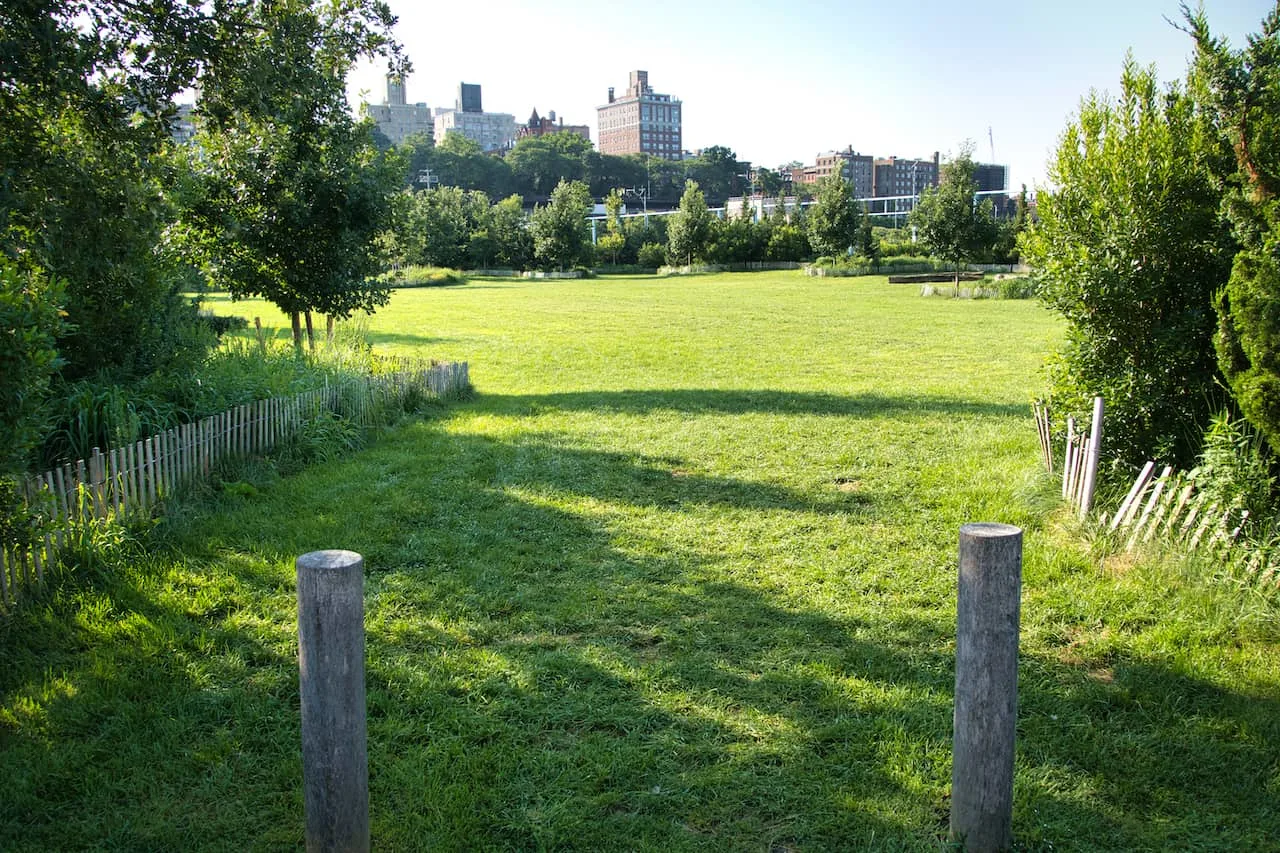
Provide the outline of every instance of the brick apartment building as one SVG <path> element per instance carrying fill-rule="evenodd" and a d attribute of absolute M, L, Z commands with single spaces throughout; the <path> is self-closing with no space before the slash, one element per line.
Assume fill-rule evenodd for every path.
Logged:
<path fill-rule="evenodd" d="M 682 159 L 682 102 L 666 94 L 655 93 L 649 85 L 647 71 L 637 70 L 630 73 L 629 85 L 624 96 L 616 99 L 612 86 L 608 90 L 608 103 L 598 108 L 598 146 L 601 153 L 617 155 L 643 153 L 670 160 Z"/>

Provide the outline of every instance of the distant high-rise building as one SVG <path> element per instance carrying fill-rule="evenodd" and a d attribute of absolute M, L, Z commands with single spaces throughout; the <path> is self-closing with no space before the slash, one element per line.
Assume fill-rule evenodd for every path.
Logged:
<path fill-rule="evenodd" d="M 550 111 L 548 117 L 540 117 L 535 108 L 528 122 L 518 127 L 517 132 L 517 139 L 528 137 L 538 137 L 560 132 L 569 132 L 574 133 L 590 141 L 589 127 L 584 125 L 566 125 L 561 117 L 558 124 L 555 111 Z"/>
<path fill-rule="evenodd" d="M 413 133 L 432 133 L 434 129 L 432 113 L 426 103 L 421 102 L 413 104 L 406 103 L 406 89 L 404 79 L 401 75 L 388 75 L 386 79 L 386 98 L 383 104 L 374 105 L 366 103 L 361 106 L 362 114 L 372 119 L 380 132 L 393 144 L 398 144 Z"/>
<path fill-rule="evenodd" d="M 176 105 L 176 113 L 170 123 L 170 135 L 176 142 L 185 144 L 192 141 L 196 132 L 194 120 L 194 104 L 185 103 Z"/>
<path fill-rule="evenodd" d="M 483 113 L 481 88 L 480 84 L 471 84 L 459 82 L 458 93 L 455 105 L 457 111 L 472 113 Z"/>
<path fill-rule="evenodd" d="M 997 192 L 1007 190 L 1007 167 L 1003 165 L 979 163 L 975 163 L 974 179 L 977 184 L 979 192 Z"/>
<path fill-rule="evenodd" d="M 496 151 L 511 146 L 516 138 L 516 122 L 513 115 L 502 113 L 487 113 L 482 110 L 481 88 L 479 84 L 459 83 L 455 109 L 437 109 L 434 118 L 434 137 L 437 145 L 441 144 L 449 132 L 456 132 L 478 143 L 483 151 Z"/>
<path fill-rule="evenodd" d="M 649 85 L 647 71 L 637 70 L 631 72 L 625 96 L 616 99 L 612 86 L 608 91 L 608 103 L 598 108 L 598 136 L 600 152 L 606 154 L 622 154 L 645 153 L 671 160 L 682 159 L 682 102 L 668 95 L 654 93 Z"/>

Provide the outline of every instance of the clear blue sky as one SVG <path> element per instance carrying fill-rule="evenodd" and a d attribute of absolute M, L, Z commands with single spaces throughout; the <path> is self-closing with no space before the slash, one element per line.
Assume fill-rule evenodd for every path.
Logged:
<path fill-rule="evenodd" d="M 647 69 L 652 88 L 684 101 L 684 147 L 729 146 L 742 159 L 770 167 L 794 160 L 810 163 L 818 152 L 849 146 L 865 154 L 919 157 L 956 151 L 964 140 L 973 140 L 977 160 L 991 160 L 990 127 L 995 161 L 1010 166 L 1010 187 L 1044 185 L 1046 162 L 1069 118 L 1089 89 L 1117 90 L 1124 54 L 1131 49 L 1139 63 L 1156 65 L 1162 80 L 1181 78 L 1191 51 L 1189 38 L 1164 20 L 1180 18 L 1177 0 L 998 0 L 966 3 L 959 0 L 899 0 L 893 3 L 759 0 L 735 3 L 658 0 L 630 5 L 584 0 L 496 0 L 445 4 L 389 0 L 400 21 L 396 31 L 416 69 L 408 81 L 408 100 L 451 107 L 458 82 L 481 83 L 485 110 L 512 113 L 522 122 L 536 106 L 541 116 L 554 109 L 568 123 L 589 125 L 596 140 L 596 111 L 611 86 L 623 92 L 631 69 Z M 1205 0 L 1212 28 L 1239 47 L 1272 7 L 1274 0 Z M 351 75 L 352 99 L 384 100 L 383 68 L 367 64 Z"/>

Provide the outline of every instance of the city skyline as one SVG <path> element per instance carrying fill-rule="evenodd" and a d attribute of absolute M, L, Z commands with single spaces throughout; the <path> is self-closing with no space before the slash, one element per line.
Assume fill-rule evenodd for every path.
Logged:
<path fill-rule="evenodd" d="M 885 15 L 875 3 L 805 0 L 698 6 L 655 0 L 642 7 L 615 8 L 578 0 L 551 0 L 533 7 L 505 0 L 494 0 L 479 23 L 470 11 L 390 0 L 401 20 L 396 32 L 415 68 L 407 80 L 409 102 L 425 101 L 432 107 L 450 105 L 459 80 L 482 83 L 487 107 L 519 116 L 553 107 L 569 123 L 590 125 L 593 143 L 600 143 L 595 111 L 630 70 L 644 68 L 684 102 L 684 149 L 723 145 L 755 165 L 773 167 L 790 161 L 811 162 L 817 153 L 849 147 L 880 157 L 926 157 L 938 149 L 945 157 L 972 140 L 975 159 L 1009 165 L 1009 188 L 1044 186 L 1047 161 L 1066 123 L 1091 88 L 1116 92 L 1127 49 L 1140 64 L 1155 64 L 1162 81 L 1183 77 L 1191 41 L 1164 19 L 1179 19 L 1177 0 L 1140 0 L 1123 4 L 1086 0 L 1054 10 L 1008 0 L 965 6 L 922 0 L 904 0 Z M 1271 7 L 1263 0 L 1205 3 L 1212 28 L 1239 47 Z M 385 67 L 366 62 L 352 72 L 349 89 L 353 104 L 380 101 L 385 93 Z"/>

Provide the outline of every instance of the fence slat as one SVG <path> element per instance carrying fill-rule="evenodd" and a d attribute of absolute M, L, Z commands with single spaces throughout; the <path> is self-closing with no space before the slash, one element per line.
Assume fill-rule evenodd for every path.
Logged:
<path fill-rule="evenodd" d="M 49 527 L 30 547 L 0 549 L 0 606 L 16 603 L 19 590 L 41 583 L 63 549 L 72 526 L 93 519 L 120 519 L 138 509 L 146 510 L 209 475 L 225 459 L 267 454 L 293 438 L 308 422 L 329 411 L 359 427 L 370 428 L 392 404 L 403 404 L 412 390 L 441 397 L 468 387 L 468 363 L 440 363 L 391 357 L 378 361 L 377 374 L 360 381 L 331 382 L 326 376 L 323 386 L 287 397 L 250 401 L 196 421 L 180 424 L 116 447 L 92 448 L 88 458 L 65 462 L 23 482 L 27 504 L 43 503 L 49 514 Z M 1047 410 L 1036 413 L 1047 463 L 1052 471 L 1051 434 Z"/>

